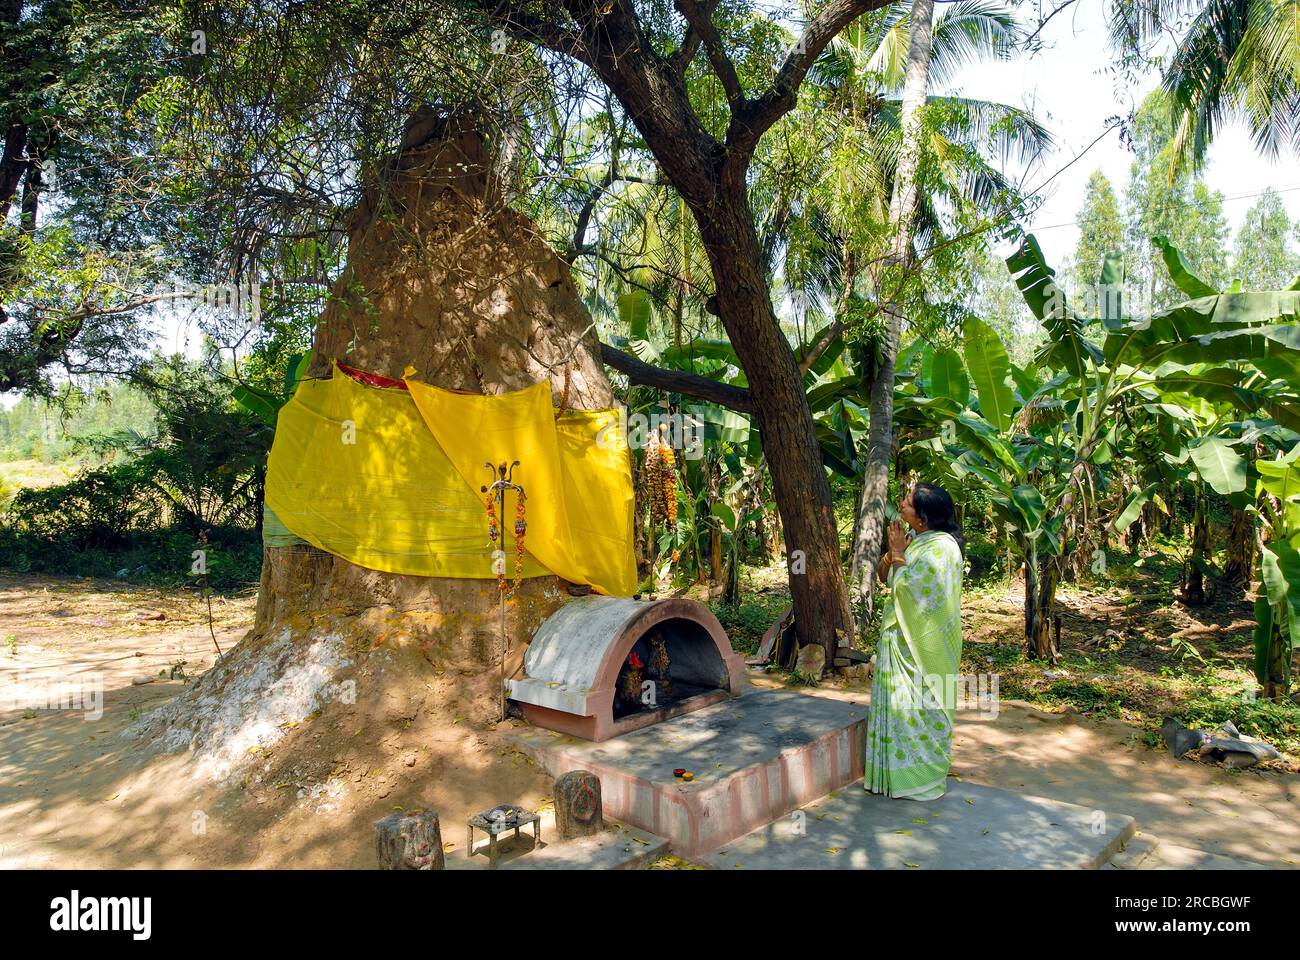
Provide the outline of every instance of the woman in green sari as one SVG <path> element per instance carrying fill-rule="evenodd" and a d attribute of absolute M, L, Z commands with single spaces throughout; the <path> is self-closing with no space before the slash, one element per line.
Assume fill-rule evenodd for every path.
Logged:
<path fill-rule="evenodd" d="M 897 519 L 889 527 L 889 549 L 878 564 L 878 576 L 892 588 L 882 610 L 881 637 L 878 645 L 867 729 L 867 750 L 864 781 L 866 791 L 917 800 L 932 800 L 944 795 L 950 765 L 953 722 L 961 647 L 960 593 L 964 567 L 960 531 L 951 497 L 940 486 L 916 484 L 900 504 L 900 516 L 913 533 L 910 540 Z"/>

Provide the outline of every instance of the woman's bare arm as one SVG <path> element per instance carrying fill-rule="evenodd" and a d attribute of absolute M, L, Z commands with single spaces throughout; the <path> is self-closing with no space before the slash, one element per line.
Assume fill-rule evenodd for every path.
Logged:
<path fill-rule="evenodd" d="M 883 583 L 887 581 L 889 571 L 892 565 L 889 552 L 887 550 L 881 557 L 877 565 L 877 575 L 879 580 Z"/>
<path fill-rule="evenodd" d="M 906 563 L 905 555 L 887 550 L 878 563 L 877 568 L 877 573 L 878 577 L 882 583 L 887 582 L 891 568 L 896 565 L 901 566 Z"/>

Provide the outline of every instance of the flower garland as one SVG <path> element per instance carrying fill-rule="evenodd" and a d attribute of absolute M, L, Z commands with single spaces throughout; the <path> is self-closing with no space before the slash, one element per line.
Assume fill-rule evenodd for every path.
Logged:
<path fill-rule="evenodd" d="M 525 549 L 524 544 L 527 525 L 525 517 L 525 507 L 526 495 L 521 488 L 517 493 L 517 498 L 514 529 L 516 561 L 514 581 L 510 595 L 517 593 L 520 588 L 522 580 L 522 571 Z"/>
<path fill-rule="evenodd" d="M 564 378 L 562 388 L 559 397 L 559 402 L 554 415 L 557 420 L 561 418 L 567 411 L 569 402 L 571 381 L 571 365 L 566 364 L 564 371 Z"/>
<path fill-rule="evenodd" d="M 515 515 L 514 532 L 516 562 L 513 585 L 508 587 L 507 582 L 504 555 L 499 562 L 494 561 L 494 570 L 496 574 L 498 590 L 510 597 L 517 593 L 521 586 L 527 524 L 525 502 L 527 497 L 522 490 L 518 490 Z M 495 547 L 501 536 L 500 522 L 497 516 L 495 503 L 496 491 L 490 489 L 485 498 L 485 505 L 489 529 L 489 545 Z"/>

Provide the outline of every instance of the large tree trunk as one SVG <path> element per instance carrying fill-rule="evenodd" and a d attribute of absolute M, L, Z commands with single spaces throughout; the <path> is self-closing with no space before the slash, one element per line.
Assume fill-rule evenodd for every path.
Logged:
<path fill-rule="evenodd" d="M 901 333 L 902 316 L 897 303 L 886 301 L 883 305 L 886 322 L 879 372 L 871 387 L 868 450 L 857 523 L 850 578 L 864 614 L 870 614 L 874 599 L 876 562 L 883 542 L 885 510 L 893 436 L 893 401 L 896 359 Z M 902 145 L 896 171 L 890 210 L 890 226 L 893 237 L 891 263 L 904 270 L 912 260 L 912 229 L 917 203 L 917 184 L 923 111 L 927 96 L 929 64 L 931 59 L 934 0 L 915 0 L 910 13 L 910 37 L 902 105 Z"/>
<path fill-rule="evenodd" d="M 507 205 L 496 159 L 466 112 L 445 117 L 426 107 L 409 120 L 400 153 L 383 170 L 352 217 L 348 266 L 317 326 L 310 375 L 328 375 L 331 360 L 397 378 L 410 363 L 421 380 L 451 389 L 495 395 L 550 379 L 555 395 L 564 394 L 571 409 L 609 408 L 616 403 L 599 359 L 599 347 L 568 267 L 526 219 Z M 442 629 L 428 640 L 468 675 L 478 676 L 495 659 L 486 637 L 499 632 L 496 583 L 404 577 L 370 571 L 376 603 L 391 595 L 456 595 L 456 630 Z M 536 625 L 558 605 L 554 577 L 526 580 L 510 624 L 512 646 L 524 642 Z M 315 584 L 314 592 L 328 594 L 339 579 L 356 580 L 355 571 L 336 571 Z M 300 562 L 298 553 L 268 557 L 281 576 L 283 565 Z M 260 607 L 296 599 L 269 597 Z"/>
<path fill-rule="evenodd" d="M 491 157 L 470 118 L 424 110 L 412 117 L 400 152 L 376 176 L 350 222 L 348 265 L 315 331 L 310 376 L 329 376 L 332 360 L 397 379 L 412 364 L 419 379 L 448 388 L 493 395 L 550 379 L 555 395 L 566 389 L 569 408 L 608 408 L 615 402 L 599 360 L 599 346 L 566 265 L 526 220 L 503 204 Z M 233 747 L 228 716 L 254 717 L 268 729 L 336 705 L 330 694 L 351 682 L 355 703 L 344 708 L 390 724 L 433 709 L 483 724 L 499 718 L 503 643 L 496 581 L 406 576 L 366 569 L 305 544 L 265 549 L 254 629 L 189 691 L 141 723 L 138 734 L 169 750 L 176 747 L 174 732 L 182 729 L 196 756 L 221 778 L 249 759 Z M 505 611 L 513 664 L 538 625 L 567 599 L 562 583 L 550 576 L 526 579 Z M 291 715 L 279 716 L 267 686 L 288 675 L 305 685 Z"/>
<path fill-rule="evenodd" d="M 827 664 L 833 661 L 836 647 L 850 645 L 855 633 L 841 562 L 829 486 L 798 362 L 776 318 L 750 209 L 743 169 L 723 168 L 736 176 L 721 183 L 721 201 L 695 212 L 713 270 L 720 316 L 744 369 L 754 404 L 754 416 L 772 481 L 786 545 L 793 609 L 801 644 L 820 643 L 827 651 Z"/>

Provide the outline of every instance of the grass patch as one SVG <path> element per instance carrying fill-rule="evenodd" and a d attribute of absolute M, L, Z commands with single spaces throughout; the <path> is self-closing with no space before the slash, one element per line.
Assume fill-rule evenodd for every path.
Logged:
<path fill-rule="evenodd" d="M 748 655 L 756 653 L 765 632 L 780 616 L 789 604 L 789 597 L 785 594 L 773 592 L 745 596 L 742 592 L 742 599 L 737 604 L 726 604 L 719 600 L 708 603 L 730 638 L 733 648 Z"/>

